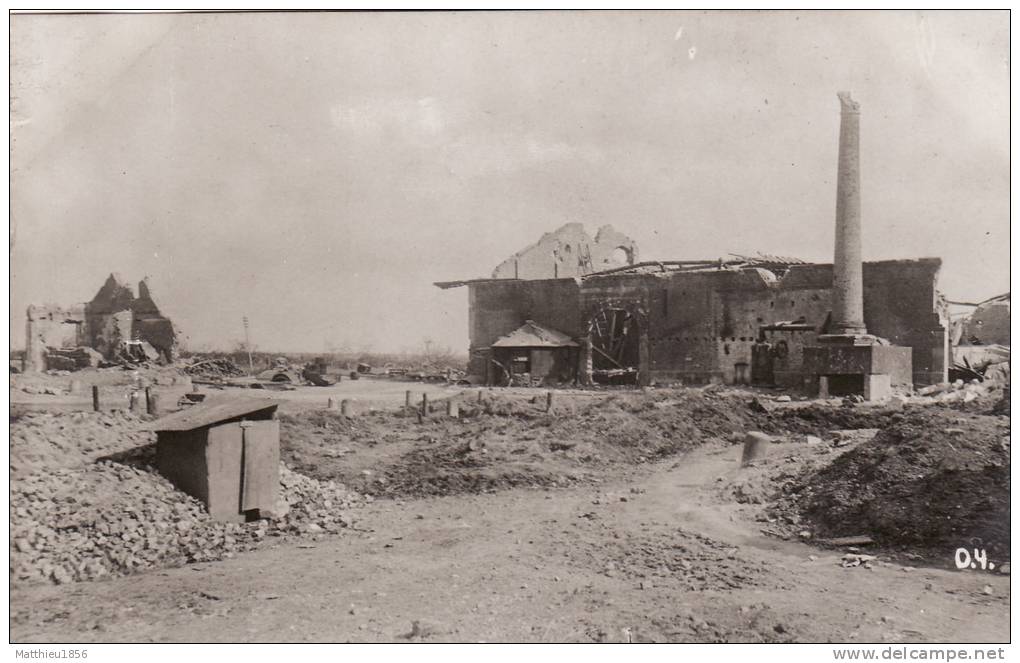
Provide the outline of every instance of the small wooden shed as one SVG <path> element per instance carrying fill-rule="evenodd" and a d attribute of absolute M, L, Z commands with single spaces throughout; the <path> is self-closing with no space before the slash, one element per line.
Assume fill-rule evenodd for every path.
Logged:
<path fill-rule="evenodd" d="M 490 347 L 489 373 L 487 377 L 487 384 L 535 386 L 542 384 L 559 384 L 576 382 L 578 375 L 578 344 L 565 333 L 539 325 L 528 319 L 520 328 L 496 340 Z"/>
<path fill-rule="evenodd" d="M 277 403 L 270 399 L 244 397 L 211 399 L 156 421 L 153 427 L 157 434 L 157 469 L 178 488 L 203 502 L 212 517 L 221 521 L 242 522 L 259 518 L 262 511 L 271 509 L 276 503 L 279 489 L 279 423 L 276 419 Z"/>

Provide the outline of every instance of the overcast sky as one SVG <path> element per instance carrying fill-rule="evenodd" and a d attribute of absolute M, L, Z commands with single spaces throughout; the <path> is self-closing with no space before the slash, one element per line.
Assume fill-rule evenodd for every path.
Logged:
<path fill-rule="evenodd" d="M 329 344 L 384 351 L 419 348 L 426 337 L 463 352 L 467 345 L 467 290 L 439 291 L 432 281 L 486 276 L 504 258 L 567 221 L 585 222 L 591 232 L 607 222 L 636 239 L 643 259 L 694 259 L 760 251 L 831 262 L 839 108 L 836 91 L 849 88 L 862 106 L 863 251 L 867 260 L 931 256 L 944 259 L 940 288 L 951 299 L 978 300 L 1009 290 L 1009 163 L 1008 12 L 632 12 L 405 13 L 17 16 L 12 19 L 13 168 L 12 345 L 23 345 L 25 307 L 32 302 L 74 303 L 89 300 L 113 270 L 134 283 L 149 274 L 157 300 L 193 347 L 226 346 L 243 337 L 242 316 L 250 317 L 254 344 L 265 350 L 321 351 Z"/>

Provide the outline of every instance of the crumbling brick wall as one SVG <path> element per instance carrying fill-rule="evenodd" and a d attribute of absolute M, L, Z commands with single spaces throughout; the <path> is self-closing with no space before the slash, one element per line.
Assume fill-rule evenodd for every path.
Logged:
<path fill-rule="evenodd" d="M 50 305 L 32 305 L 27 308 L 26 333 L 26 350 L 23 369 L 27 372 L 46 370 L 45 356 L 47 348 L 73 347 L 85 343 L 87 336 L 87 325 L 84 305 L 65 307 Z"/>
<path fill-rule="evenodd" d="M 832 265 L 792 265 L 781 278 L 764 269 L 721 270 L 648 274 L 617 274 L 579 279 L 553 279 L 529 281 L 486 281 L 469 284 L 471 375 L 485 375 L 485 349 L 497 338 L 518 328 L 527 318 L 583 341 L 591 313 L 608 304 L 641 313 L 643 349 L 640 370 L 645 382 L 681 380 L 688 383 L 734 382 L 739 364 L 751 364 L 753 348 L 764 327 L 798 319 L 822 332 L 831 308 Z M 939 311 L 936 290 L 940 259 L 922 259 L 864 263 L 865 322 L 869 332 L 912 349 L 914 381 L 921 386 L 946 380 L 948 336 Z"/>
<path fill-rule="evenodd" d="M 961 341 L 964 344 L 979 344 L 986 345 L 993 344 L 1010 345 L 1010 320 L 1011 306 L 1009 298 L 1001 300 L 987 302 L 977 307 L 966 322 L 964 328 Z"/>

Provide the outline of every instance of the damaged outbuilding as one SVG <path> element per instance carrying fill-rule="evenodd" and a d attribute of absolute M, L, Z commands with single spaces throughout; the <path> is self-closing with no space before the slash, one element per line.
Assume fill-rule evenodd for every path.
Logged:
<path fill-rule="evenodd" d="M 32 305 L 27 308 L 25 372 L 40 371 L 54 368 L 68 370 L 98 365 L 100 361 L 174 361 L 177 353 L 177 336 L 173 323 L 162 314 L 153 297 L 148 278 L 138 283 L 138 297 L 118 274 L 111 274 L 91 302 L 70 306 Z"/>

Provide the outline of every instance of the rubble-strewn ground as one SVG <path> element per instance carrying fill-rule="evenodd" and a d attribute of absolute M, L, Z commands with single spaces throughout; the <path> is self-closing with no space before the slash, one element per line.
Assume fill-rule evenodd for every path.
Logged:
<path fill-rule="evenodd" d="M 43 413 L 33 412 L 11 416 L 11 584 L 38 582 L 65 583 L 127 574 L 190 562 L 219 560 L 256 547 L 267 538 L 338 531 L 352 522 L 349 510 L 363 504 L 363 497 L 334 482 L 319 482 L 281 467 L 281 496 L 288 510 L 280 519 L 244 524 L 218 523 L 210 519 L 199 502 L 177 490 L 153 468 L 155 435 L 144 429 L 149 422 L 124 411 L 108 412 Z"/>
<path fill-rule="evenodd" d="M 552 413 L 545 412 L 545 395 L 472 391 L 452 398 L 459 404 L 459 418 L 444 417 L 446 402 L 431 402 L 431 414 L 419 424 L 416 408 L 375 412 L 350 419 L 332 411 L 306 411 L 282 415 L 282 457 L 299 470 L 319 479 L 337 479 L 377 496 L 406 497 L 485 492 L 523 486 L 563 486 L 600 480 L 608 473 L 617 473 L 682 453 L 710 441 L 742 442 L 744 431 L 759 430 L 778 436 L 822 434 L 829 430 L 880 427 L 899 416 L 902 407 L 836 407 L 808 402 L 762 405 L 763 400 L 738 390 L 690 389 L 648 392 L 618 391 L 557 400 Z"/>
<path fill-rule="evenodd" d="M 289 525 L 243 525 L 233 532 L 204 521 L 200 510 L 146 468 L 147 456 L 129 415 L 30 415 L 14 421 L 17 467 L 12 561 L 12 640 L 17 641 L 630 641 L 871 641 L 1008 641 L 1009 575 L 952 569 L 957 536 L 981 537 L 986 546 L 1008 552 L 1008 418 L 993 413 L 994 399 L 900 402 L 882 406 L 777 401 L 770 393 L 710 388 L 558 393 L 553 414 L 544 413 L 544 392 L 468 391 L 458 397 L 460 419 L 447 418 L 443 401 L 420 423 L 416 412 L 397 408 L 348 418 L 293 400 L 281 415 L 285 486 L 293 501 Z M 66 585 L 34 583 L 46 570 L 23 554 L 64 565 L 87 558 L 82 549 L 101 551 L 111 572 L 134 575 Z M 861 549 L 876 556 L 867 566 L 842 567 L 844 549 L 816 544 L 819 538 L 846 534 L 873 536 L 878 543 Z M 749 468 L 738 467 L 744 431 L 762 430 L 776 437 L 765 458 Z M 355 510 L 358 526 L 330 535 L 328 517 L 347 521 L 358 500 L 345 487 L 377 498 Z M 18 547 L 26 522 L 46 524 L 24 553 Z M 182 528 L 154 526 L 180 518 L 199 543 L 181 545 Z M 121 449 L 108 448 L 103 430 L 122 430 Z M 77 429 L 88 446 L 76 452 L 63 436 Z M 301 472 L 302 496 L 286 481 Z M 53 450 L 41 450 L 38 440 L 54 438 Z M 204 549 L 225 560 L 207 564 Z M 143 570 L 118 561 L 141 558 Z"/>

